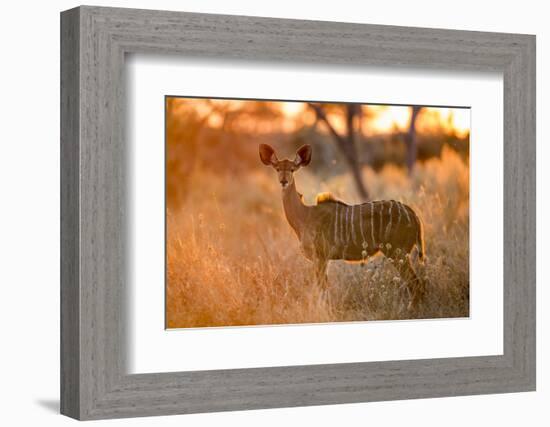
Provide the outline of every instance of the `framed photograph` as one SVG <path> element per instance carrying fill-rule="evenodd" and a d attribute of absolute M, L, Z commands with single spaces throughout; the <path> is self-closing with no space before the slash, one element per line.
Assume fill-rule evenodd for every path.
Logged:
<path fill-rule="evenodd" d="M 61 13 L 61 413 L 77 419 L 97 419 L 527 391 L 535 390 L 535 36 L 94 7 L 84 6 Z"/>

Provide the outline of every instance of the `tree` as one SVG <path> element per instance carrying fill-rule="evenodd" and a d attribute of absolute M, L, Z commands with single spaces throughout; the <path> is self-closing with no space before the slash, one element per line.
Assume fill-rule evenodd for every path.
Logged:
<path fill-rule="evenodd" d="M 408 131 L 405 135 L 406 151 L 406 162 L 408 170 L 409 176 L 413 173 L 417 157 L 417 141 L 416 122 L 419 114 L 422 108 L 421 106 L 411 106 L 411 114 Z"/>
<path fill-rule="evenodd" d="M 369 200 L 369 194 L 364 184 L 362 179 L 356 144 L 355 145 L 356 135 L 356 129 L 355 122 L 361 120 L 362 110 L 360 104 L 346 104 L 344 112 L 345 116 L 346 130 L 344 136 L 337 132 L 328 119 L 325 109 L 320 104 L 314 103 L 308 103 L 309 107 L 313 109 L 316 115 L 318 121 L 322 121 L 326 126 L 336 142 L 336 145 L 346 160 L 351 171 L 358 194 L 364 200 Z"/>

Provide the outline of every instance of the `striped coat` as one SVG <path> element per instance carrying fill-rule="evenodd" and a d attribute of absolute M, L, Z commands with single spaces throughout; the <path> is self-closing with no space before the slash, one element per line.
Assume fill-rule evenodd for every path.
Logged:
<path fill-rule="evenodd" d="M 394 257 L 410 253 L 413 247 L 417 247 L 419 258 L 424 259 L 424 250 L 423 227 L 419 218 L 412 208 L 400 202 L 393 200 L 374 201 L 356 205 L 349 205 L 321 194 L 317 201 L 317 205 L 310 207 L 306 221 L 299 235 L 305 255 L 309 258 L 323 258 L 329 260 L 341 259 L 351 261 L 363 261 L 367 258 L 381 252 L 390 257 Z"/>

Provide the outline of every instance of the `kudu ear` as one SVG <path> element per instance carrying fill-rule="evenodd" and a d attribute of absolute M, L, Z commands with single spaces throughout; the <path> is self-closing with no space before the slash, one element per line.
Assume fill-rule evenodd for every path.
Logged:
<path fill-rule="evenodd" d="M 259 152 L 260 158 L 262 162 L 263 163 L 268 166 L 274 166 L 278 161 L 274 149 L 270 146 L 266 144 L 260 144 L 259 148 Z"/>
<path fill-rule="evenodd" d="M 310 163 L 312 154 L 312 149 L 310 145 L 304 145 L 297 150 L 296 155 L 294 162 L 297 166 L 306 166 Z"/>

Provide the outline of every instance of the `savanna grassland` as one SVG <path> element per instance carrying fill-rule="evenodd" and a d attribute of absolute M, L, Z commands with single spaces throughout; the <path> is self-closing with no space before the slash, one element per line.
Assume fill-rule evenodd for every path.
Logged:
<path fill-rule="evenodd" d="M 427 259 L 424 266 L 417 265 L 417 273 L 426 280 L 426 296 L 422 304 L 412 312 L 408 311 L 402 281 L 391 263 L 379 255 L 365 264 L 331 261 L 328 270 L 328 297 L 321 292 L 313 278 L 313 266 L 301 253 L 298 240 L 285 218 L 281 197 L 281 189 L 274 171 L 261 165 L 257 156 L 257 143 L 247 140 L 245 151 L 250 152 L 248 166 L 235 168 L 213 167 L 211 157 L 194 152 L 202 161 L 184 170 L 178 202 L 167 207 L 167 285 L 166 292 L 167 324 L 168 328 L 304 323 L 421 318 L 463 317 L 469 316 L 469 176 L 468 159 L 445 144 L 439 154 L 416 164 L 413 175 L 409 175 L 403 166 L 387 163 L 376 171 L 367 165 L 362 167 L 361 172 L 373 200 L 393 199 L 405 202 L 416 211 L 424 223 Z M 316 193 L 329 191 L 346 203 L 359 203 L 349 172 L 319 174 L 305 167 L 296 173 L 296 184 L 307 204 L 314 204 Z M 216 164 L 222 165 L 234 156 L 235 165 L 239 165 L 239 156 L 223 147 Z M 294 151 L 289 147 L 284 152 L 290 157 Z M 222 147 L 230 146 L 226 141 Z"/>

